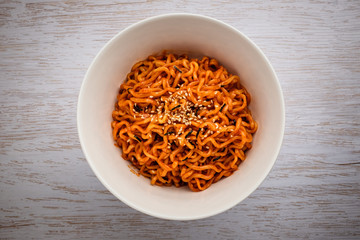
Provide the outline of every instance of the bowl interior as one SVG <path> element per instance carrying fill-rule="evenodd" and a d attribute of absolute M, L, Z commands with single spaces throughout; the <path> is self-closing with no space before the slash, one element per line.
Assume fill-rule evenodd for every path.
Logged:
<path fill-rule="evenodd" d="M 181 14 L 173 14 L 151 18 L 136 24 L 126 29 L 113 38 L 99 53 L 89 68 L 80 91 L 78 106 L 78 128 L 81 145 L 84 153 L 91 167 L 101 182 L 117 197 L 125 203 L 138 210 L 156 217 L 179 220 L 196 219 L 207 217 L 225 211 L 240 202 L 259 186 L 269 172 L 275 161 L 281 145 L 284 128 L 284 106 L 281 90 L 274 71 L 265 57 L 257 47 L 246 37 L 228 25 L 213 19 L 197 15 Z M 119 88 L 134 63 L 145 58 L 151 54 L 159 53 L 165 49 L 194 55 L 214 57 L 232 73 L 240 76 L 242 83 L 252 96 L 250 108 L 255 119 L 259 123 L 259 128 L 254 138 L 253 147 L 247 154 L 247 158 L 233 175 L 218 182 L 205 191 L 196 193 L 192 192 L 186 188 L 164 187 L 151 186 L 149 180 L 143 177 L 138 177 L 130 171 L 128 162 L 121 158 L 120 149 L 114 146 L 111 131 L 111 115 Z"/>

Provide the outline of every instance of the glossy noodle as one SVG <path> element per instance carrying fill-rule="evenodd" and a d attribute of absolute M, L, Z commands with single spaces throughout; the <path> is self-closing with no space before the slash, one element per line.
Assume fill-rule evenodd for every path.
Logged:
<path fill-rule="evenodd" d="M 165 53 L 157 56 L 149 56 L 146 60 L 136 63 L 132 68 L 125 82 L 121 84 L 114 111 L 112 113 L 112 131 L 115 144 L 122 149 L 122 157 L 138 169 L 138 173 L 149 178 L 152 185 L 169 186 L 174 185 L 178 187 L 186 185 L 193 191 L 203 191 L 224 177 L 230 176 L 246 158 L 245 152 L 250 149 L 253 136 L 257 129 L 257 124 L 254 120 L 248 107 L 251 99 L 250 95 L 240 83 L 239 77 L 230 73 L 214 59 L 207 57 L 200 59 L 191 59 L 184 55 L 179 56 Z"/>

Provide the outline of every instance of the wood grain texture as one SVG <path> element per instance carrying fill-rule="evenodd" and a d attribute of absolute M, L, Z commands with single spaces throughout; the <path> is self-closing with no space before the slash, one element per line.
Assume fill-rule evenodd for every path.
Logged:
<path fill-rule="evenodd" d="M 49 0 L 25 1 L 6 1 L 0 1 L 0 224 L 0 239 L 86 239 L 287 239 L 360 239 L 360 6 L 360 1 L 293 1 L 285 0 L 260 2 L 246 1 L 56 1 Z M 118 32 L 131 24 L 148 17 L 171 12 L 183 12 L 203 14 L 226 22 L 249 36 L 266 54 L 277 73 L 283 89 L 286 107 L 286 127 L 283 145 L 276 164 L 265 181 L 249 198 L 226 212 L 206 219 L 193 221 L 168 221 L 154 218 L 135 211 L 118 200 L 101 185 L 89 167 L 80 148 L 76 125 L 76 110 L 77 98 L 83 77 L 91 61 L 103 45 Z"/>

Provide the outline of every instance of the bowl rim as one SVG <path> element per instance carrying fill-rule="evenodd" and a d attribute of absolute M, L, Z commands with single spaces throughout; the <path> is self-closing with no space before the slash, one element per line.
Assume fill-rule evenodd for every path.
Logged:
<path fill-rule="evenodd" d="M 222 21 L 205 15 L 189 13 L 167 13 L 146 18 L 130 25 L 120 31 L 115 35 L 99 50 L 87 69 L 86 73 L 82 81 L 78 97 L 77 106 L 77 130 L 81 148 L 90 167 L 98 179 L 106 188 L 110 192 L 125 204 L 134 209 L 145 214 L 162 219 L 173 220 L 194 220 L 201 219 L 217 215 L 230 209 L 249 197 L 263 182 L 269 174 L 271 170 L 274 166 L 279 154 L 283 141 L 285 129 L 285 105 L 283 93 L 279 80 L 273 67 L 268 59 L 261 49 L 248 37 L 236 28 Z M 82 99 L 84 94 L 84 89 L 91 70 L 104 50 L 110 46 L 119 37 L 125 34 L 131 29 L 153 21 L 169 18 L 170 17 L 191 17 L 209 21 L 220 25 L 235 33 L 246 40 L 256 51 L 261 57 L 269 68 L 273 76 L 275 85 L 279 93 L 281 104 L 280 109 L 281 113 L 280 120 L 280 139 L 278 139 L 276 147 L 274 151 L 274 158 L 262 178 L 257 180 L 244 199 L 242 199 L 234 204 L 230 204 L 223 208 L 216 211 L 212 211 L 206 214 L 199 214 L 195 216 L 182 217 L 165 215 L 160 213 L 147 210 L 134 204 L 115 191 L 102 177 L 95 167 L 84 143 L 83 134 L 81 128 L 80 118 L 82 105 Z"/>

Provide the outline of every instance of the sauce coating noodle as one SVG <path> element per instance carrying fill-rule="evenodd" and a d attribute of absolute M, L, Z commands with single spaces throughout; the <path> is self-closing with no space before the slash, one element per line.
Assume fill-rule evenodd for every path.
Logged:
<path fill-rule="evenodd" d="M 179 56 L 165 53 L 157 56 L 149 56 L 146 60 L 136 63 L 132 68 L 125 82 L 121 84 L 114 111 L 112 113 L 112 131 L 115 144 L 122 149 L 122 157 L 130 162 L 138 169 L 140 174 L 149 178 L 153 185 L 169 186 L 174 185 L 178 187 L 186 185 L 193 191 L 202 191 L 222 178 L 227 177 L 237 170 L 240 163 L 245 160 L 245 152 L 252 147 L 251 143 L 258 124 L 254 120 L 248 107 L 251 99 L 250 95 L 240 83 L 239 77 L 230 73 L 214 59 L 207 57 L 200 59 L 190 59 L 185 55 Z"/>

